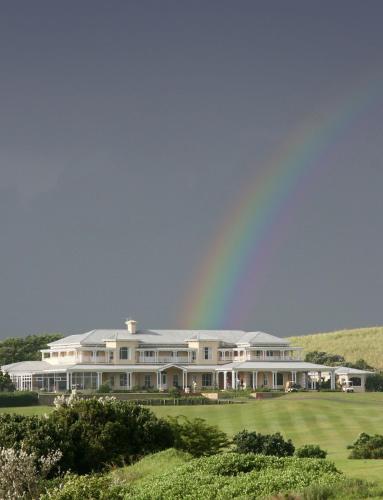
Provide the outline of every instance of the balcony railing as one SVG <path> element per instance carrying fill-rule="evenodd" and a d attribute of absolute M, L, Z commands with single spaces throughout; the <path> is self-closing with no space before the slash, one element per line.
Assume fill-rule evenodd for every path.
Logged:
<path fill-rule="evenodd" d="M 138 363 L 147 363 L 151 364 L 162 363 L 195 363 L 195 361 L 190 360 L 190 362 L 187 356 L 182 357 L 172 356 L 158 356 L 158 358 L 154 357 L 155 356 L 151 357 L 144 356 L 138 358 Z"/>

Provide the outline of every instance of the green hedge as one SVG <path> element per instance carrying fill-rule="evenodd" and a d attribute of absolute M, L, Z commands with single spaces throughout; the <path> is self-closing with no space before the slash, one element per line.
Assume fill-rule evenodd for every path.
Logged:
<path fill-rule="evenodd" d="M 32 406 L 39 404 L 38 398 L 38 394 L 34 392 L 24 391 L 18 391 L 16 392 L 0 392 L 0 407 L 9 407 Z"/>

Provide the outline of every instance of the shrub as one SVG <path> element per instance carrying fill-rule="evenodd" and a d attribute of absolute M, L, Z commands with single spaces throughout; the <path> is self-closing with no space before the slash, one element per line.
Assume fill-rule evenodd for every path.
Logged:
<path fill-rule="evenodd" d="M 51 453 L 46 456 L 42 456 L 37 460 L 36 456 L 23 450 L 16 450 L 12 448 L 0 448 L 0 498 L 5 499 L 16 499 L 14 498 L 33 499 L 38 498 L 42 490 L 44 479 L 59 460 L 61 455 L 59 452 Z"/>
<path fill-rule="evenodd" d="M 118 464 L 129 463 L 146 454 L 168 448 L 173 445 L 173 434 L 170 424 L 163 419 L 159 419 L 148 409 L 127 401 L 118 401 L 113 398 L 105 397 L 80 400 L 61 398 L 61 406 L 57 400 L 57 407 L 52 413 L 44 417 L 6 414 L 0 415 L 0 447 L 13 447 L 20 450 L 22 446 L 28 451 L 40 457 L 53 450 L 61 450 L 62 456 L 59 466 L 65 471 L 69 469 L 80 474 L 101 470 L 108 464 Z"/>
<path fill-rule="evenodd" d="M 174 398 L 180 398 L 181 396 L 181 392 L 179 388 L 175 387 L 171 387 L 168 391 L 168 393 L 169 397 Z"/>
<path fill-rule="evenodd" d="M 174 448 L 190 453 L 194 457 L 206 456 L 215 454 L 228 445 L 227 435 L 216 426 L 207 424 L 206 420 L 199 418 L 192 419 L 183 416 L 179 417 L 170 417 L 168 418 L 174 437 Z"/>
<path fill-rule="evenodd" d="M 25 391 L 20 391 L 16 392 L 0 392 L 0 407 L 10 407 L 29 406 L 33 406 L 38 404 L 38 394 L 34 392 Z"/>
<path fill-rule="evenodd" d="M 100 386 L 97 391 L 99 393 L 110 393 L 111 391 L 111 387 L 107 384 L 104 384 L 100 385 Z"/>
<path fill-rule="evenodd" d="M 352 450 L 350 454 L 349 458 L 356 459 L 383 459 L 383 436 L 375 434 L 376 435 L 371 436 L 365 433 L 361 433 L 355 442 L 347 448 Z"/>
<path fill-rule="evenodd" d="M 308 444 L 296 449 L 294 454 L 296 457 L 303 458 L 312 458 L 325 459 L 327 455 L 327 451 L 323 450 L 317 445 Z"/>
<path fill-rule="evenodd" d="M 109 477 L 98 474 L 78 476 L 71 474 L 67 474 L 63 479 L 60 485 L 52 489 L 47 491 L 44 495 L 40 496 L 40 500 L 119 500 L 124 498 L 120 487 L 112 483 L 111 479 Z"/>
<path fill-rule="evenodd" d="M 309 459 L 300 459 L 293 457 L 282 458 L 249 454 L 222 453 L 214 456 L 196 459 L 156 477 L 143 480 L 138 484 L 127 488 L 125 498 L 134 498 L 138 500 L 164 499 L 171 500 L 179 499 L 192 500 L 197 498 L 202 500 L 213 499 L 228 500 L 234 498 L 261 498 L 282 492 L 300 491 L 313 484 L 336 484 L 342 476 L 332 463 L 323 460 Z"/>
<path fill-rule="evenodd" d="M 295 448 L 291 440 L 284 440 L 283 436 L 279 433 L 264 435 L 255 432 L 248 432 L 246 429 L 234 435 L 233 442 L 235 445 L 235 451 L 239 453 L 253 453 L 267 455 L 272 455 L 282 457 L 292 456 L 294 454 Z"/>
<path fill-rule="evenodd" d="M 152 411 L 131 402 L 117 400 L 111 397 L 74 400 L 73 403 L 59 407 L 48 416 L 48 420 L 61 432 L 61 438 L 65 446 L 62 464 L 65 470 L 70 469 L 78 473 L 87 473 L 91 471 L 101 471 L 106 464 L 118 464 L 129 463 L 146 454 L 155 452 L 173 446 L 173 435 L 171 427 L 165 420 L 157 418 Z"/>
<path fill-rule="evenodd" d="M 366 384 L 365 386 L 367 391 L 372 391 L 383 392 L 383 374 L 381 373 L 375 373 L 375 374 L 367 376 L 366 380 Z"/>

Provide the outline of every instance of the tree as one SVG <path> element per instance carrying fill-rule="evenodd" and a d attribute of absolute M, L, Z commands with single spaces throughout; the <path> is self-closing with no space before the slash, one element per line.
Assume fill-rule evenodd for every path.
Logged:
<path fill-rule="evenodd" d="M 52 334 L 30 335 L 24 338 L 11 338 L 0 341 L 0 366 L 22 361 L 26 361 L 41 360 L 41 355 L 40 350 L 47 348 L 47 344 L 62 338 L 61 334 L 54 333 Z"/>
<path fill-rule="evenodd" d="M 295 448 L 291 440 L 284 440 L 283 436 L 279 433 L 267 435 L 263 435 L 254 431 L 249 433 L 246 429 L 236 434 L 233 439 L 233 443 L 235 444 L 235 452 L 242 453 L 253 453 L 267 455 L 272 455 L 280 457 L 292 456 L 294 454 Z"/>
<path fill-rule="evenodd" d="M 210 425 L 202 418 L 189 419 L 183 416 L 171 417 L 168 418 L 174 437 L 174 448 L 188 452 L 195 457 L 208 456 L 218 453 L 223 448 L 228 446 L 229 442 L 226 434 L 216 426 Z"/>
<path fill-rule="evenodd" d="M 15 386 L 10 377 L 8 373 L 0 371 L 0 392 L 11 392 L 15 391 Z"/>
<path fill-rule="evenodd" d="M 331 354 L 321 351 L 312 351 L 307 353 L 305 357 L 305 361 L 317 364 L 320 364 L 328 366 L 340 366 L 345 364 L 345 359 L 343 356 L 335 354 Z"/>

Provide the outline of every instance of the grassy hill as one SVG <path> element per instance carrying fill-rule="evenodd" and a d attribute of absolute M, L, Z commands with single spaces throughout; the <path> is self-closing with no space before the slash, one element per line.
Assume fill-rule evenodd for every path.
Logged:
<path fill-rule="evenodd" d="M 303 336 L 290 337 L 291 345 L 304 347 L 305 352 L 317 350 L 344 356 L 347 361 L 354 362 L 359 359 L 362 358 L 374 367 L 383 370 L 383 327 L 370 327 L 366 328 L 343 330 L 326 333 L 319 333 Z"/>

